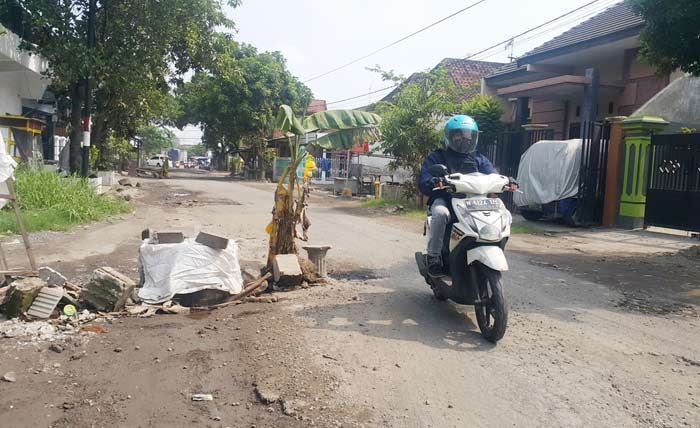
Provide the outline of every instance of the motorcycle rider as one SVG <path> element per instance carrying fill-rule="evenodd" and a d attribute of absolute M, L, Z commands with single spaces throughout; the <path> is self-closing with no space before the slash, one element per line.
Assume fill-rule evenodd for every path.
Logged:
<path fill-rule="evenodd" d="M 450 174 L 457 173 L 467 174 L 477 172 L 485 174 L 498 173 L 487 157 L 476 152 L 479 133 L 478 126 L 474 119 L 466 115 L 456 115 L 448 120 L 444 128 L 444 149 L 439 149 L 430 154 L 423 162 L 419 179 L 419 187 L 422 193 L 429 197 L 428 204 L 431 216 L 431 226 L 429 230 L 427 254 L 426 260 L 428 267 L 428 274 L 435 278 L 444 276 L 442 256 L 441 257 L 446 227 L 451 221 L 450 203 L 449 196 L 445 191 L 433 190 L 441 181 L 431 175 L 429 170 L 432 165 L 441 164 L 446 166 Z"/>

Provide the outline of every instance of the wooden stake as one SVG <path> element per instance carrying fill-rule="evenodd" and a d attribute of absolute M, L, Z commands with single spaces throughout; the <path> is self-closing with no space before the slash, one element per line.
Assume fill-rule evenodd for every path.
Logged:
<path fill-rule="evenodd" d="M 230 305 L 235 304 L 244 298 L 250 295 L 255 291 L 262 286 L 265 281 L 272 277 L 272 273 L 268 273 L 257 280 L 252 282 L 247 285 L 242 292 L 234 296 L 227 302 L 207 307 L 192 307 L 190 311 L 209 311 L 215 309 L 219 309 Z"/>
<path fill-rule="evenodd" d="M 22 236 L 24 243 L 25 248 L 30 264 L 32 271 L 37 272 L 37 267 L 32 250 L 30 241 L 25 229 L 21 216 L 19 205 L 16 201 L 16 195 L 14 191 L 14 178 L 8 178 L 6 182 L 10 194 L 12 198 L 12 203 L 14 210 L 16 218 L 18 228 Z"/>

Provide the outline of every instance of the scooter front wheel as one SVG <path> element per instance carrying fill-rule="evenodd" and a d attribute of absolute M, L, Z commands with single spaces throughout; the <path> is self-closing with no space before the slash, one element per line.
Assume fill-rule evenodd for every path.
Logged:
<path fill-rule="evenodd" d="M 508 315 L 508 308 L 503 294 L 503 290 L 501 280 L 501 273 L 477 262 L 473 267 L 476 271 L 476 275 L 478 279 L 478 286 L 480 298 L 480 302 L 475 307 L 477 322 L 483 337 L 489 341 L 495 343 L 503 337 L 506 331 Z"/>

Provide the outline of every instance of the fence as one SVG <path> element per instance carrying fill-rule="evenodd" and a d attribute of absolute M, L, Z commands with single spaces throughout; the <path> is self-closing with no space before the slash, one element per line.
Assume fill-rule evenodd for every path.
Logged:
<path fill-rule="evenodd" d="M 647 154 L 649 161 L 646 171 L 648 175 L 647 179 L 645 220 L 645 224 L 649 226 L 658 226 L 700 232 L 700 134 L 677 134 L 675 135 L 653 135 Z M 636 159 L 643 159 L 643 154 L 635 153 Z M 634 180 L 628 180 L 628 186 L 632 187 Z"/>
<path fill-rule="evenodd" d="M 553 130 L 549 129 L 536 129 L 532 130 L 511 131 L 492 134 L 485 134 L 480 137 L 479 147 L 479 151 L 489 159 L 500 174 L 510 177 L 517 178 L 519 164 L 522 154 L 531 146 L 537 142 L 543 140 L 548 140 L 553 138 Z M 514 202 L 512 193 L 503 193 L 501 198 L 508 209 L 512 212 L 516 212 L 518 208 Z"/>
<path fill-rule="evenodd" d="M 582 147 L 577 212 L 574 219 L 583 224 L 600 224 L 602 220 L 604 204 L 605 186 L 610 135 L 610 122 L 586 122 L 581 124 L 581 131 Z"/>

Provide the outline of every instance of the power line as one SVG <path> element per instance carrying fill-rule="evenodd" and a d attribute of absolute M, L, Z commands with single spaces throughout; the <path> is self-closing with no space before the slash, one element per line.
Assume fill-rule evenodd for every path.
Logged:
<path fill-rule="evenodd" d="M 394 88 L 400 85 L 396 84 L 395 84 L 390 86 L 359 95 L 352 97 L 344 99 L 326 103 L 328 105 L 336 104 L 356 99 L 360 98 L 390 89 Z"/>
<path fill-rule="evenodd" d="M 587 7 L 596 3 L 600 2 L 602 0 L 594 0 L 566 13 L 541 24 L 537 26 L 531 28 L 517 35 L 509 37 L 502 41 L 480 51 L 470 55 L 463 59 L 470 59 L 478 55 L 488 51 L 506 43 L 513 39 L 517 38 L 541 28 L 558 20 L 573 14 Z"/>
<path fill-rule="evenodd" d="M 435 26 L 476 6 L 488 0 L 479 0 L 453 13 L 418 30 L 402 38 L 369 53 L 363 56 L 328 71 L 310 78 L 303 82 L 306 83 L 321 78 L 354 64 L 402 42 Z"/>
<path fill-rule="evenodd" d="M 594 0 L 592 1 L 538 25 L 516 35 L 508 38 L 503 41 L 489 47 L 466 57 L 463 59 L 470 59 L 477 56 L 517 38 L 542 28 L 548 25 L 564 18 L 572 15 L 594 4 L 598 3 L 603 0 Z M 398 84 L 391 86 L 367 93 L 344 99 L 328 103 L 327 105 L 335 104 L 356 99 L 392 88 L 399 86 Z M 588 15 L 583 14 L 581 19 L 588 17 Z M 328 74 L 336 70 L 327 71 Z M 539 33 L 539 34 L 543 34 L 550 30 Z M 602 9 L 595 9 L 598 12 Z M 562 28 L 558 26 L 554 28 Z M 359 59 L 352 63 L 359 61 Z M 609 5 L 616 3 L 614 2 Z"/>
<path fill-rule="evenodd" d="M 575 23 L 582 22 L 587 19 L 600 13 L 611 6 L 617 3 L 620 0 L 613 0 L 591 11 L 587 11 L 564 22 L 559 25 L 544 30 L 536 33 L 528 37 L 518 41 L 520 44 L 538 38 L 542 36 L 556 31 L 562 28 Z M 501 52 L 497 51 L 484 56 L 481 56 L 477 59 L 482 61 L 489 59 L 500 54 Z M 510 39 L 511 41 L 516 39 Z"/>

